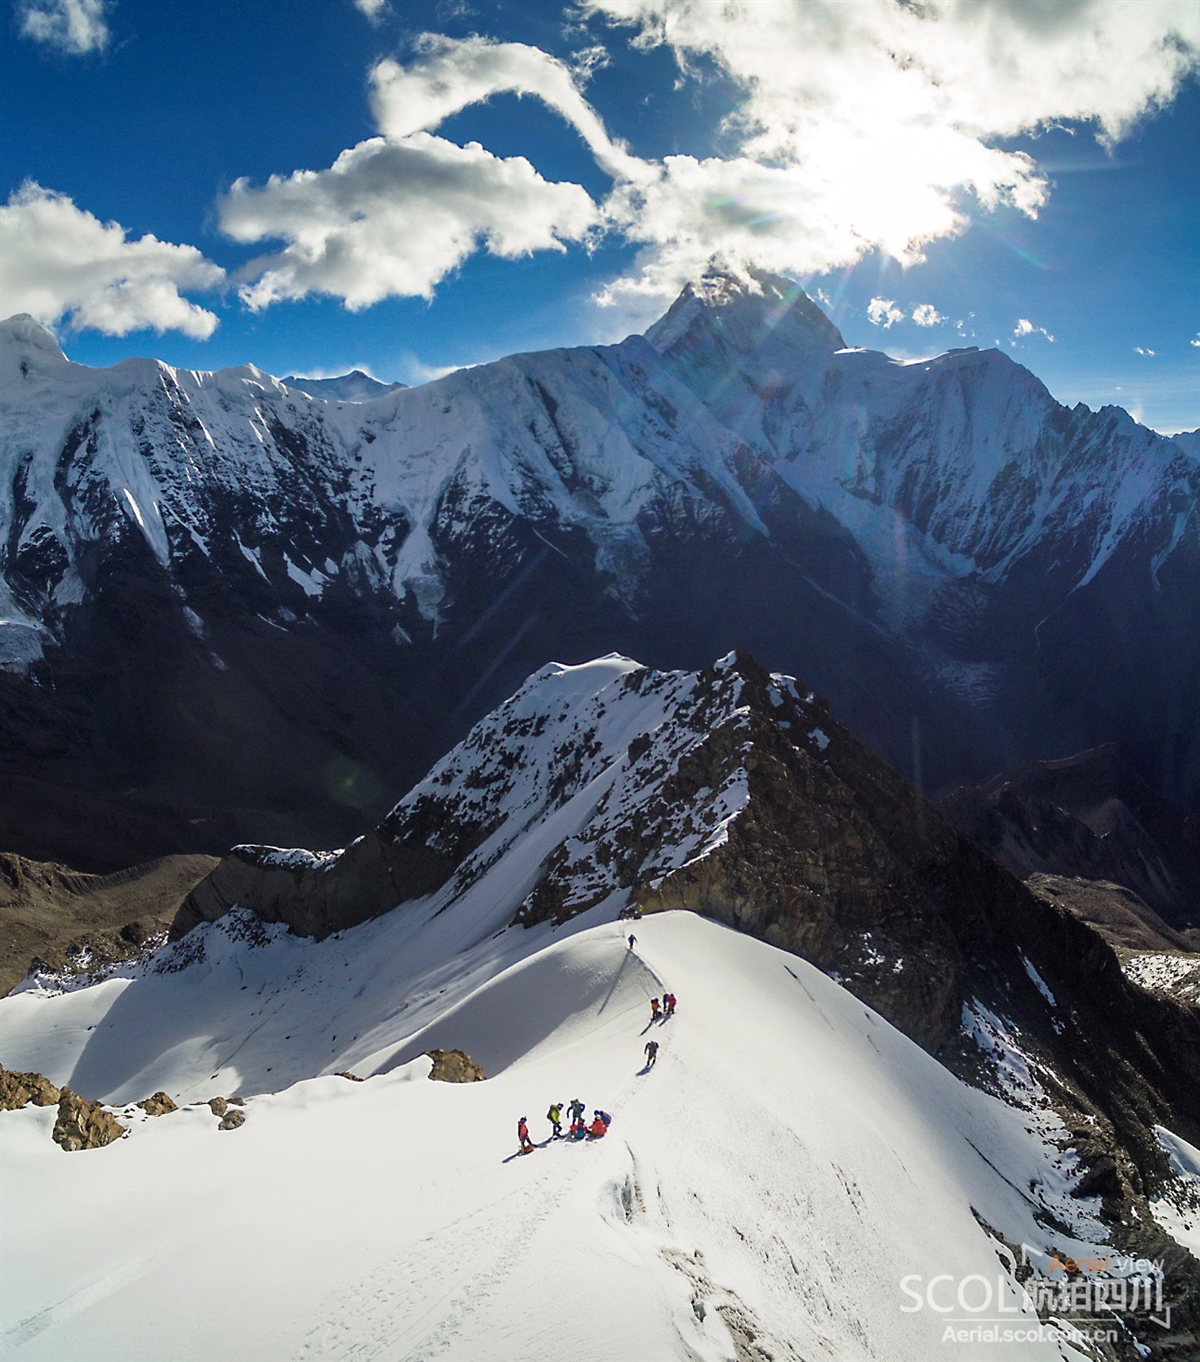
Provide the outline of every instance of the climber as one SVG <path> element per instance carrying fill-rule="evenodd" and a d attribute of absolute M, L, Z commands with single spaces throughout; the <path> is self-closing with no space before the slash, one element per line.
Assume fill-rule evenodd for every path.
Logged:
<path fill-rule="evenodd" d="M 654 1022 L 660 1019 L 661 1012 L 659 999 L 653 996 L 650 1001 L 651 1013 L 651 1021 Z"/>
<path fill-rule="evenodd" d="M 644 1048 L 647 1057 L 646 1062 L 646 1068 L 648 1069 L 653 1067 L 656 1061 L 659 1046 L 658 1042 L 654 1040 L 649 1040 Z"/>
<path fill-rule="evenodd" d="M 577 1098 L 572 1100 L 568 1107 L 568 1111 L 572 1118 L 572 1125 L 577 1123 L 582 1124 L 583 1115 L 586 1109 L 584 1104 Z"/>
<path fill-rule="evenodd" d="M 664 1018 L 672 1017 L 674 1015 L 676 1006 L 676 996 L 672 993 L 668 993 L 663 995 L 664 1011 Z"/>
<path fill-rule="evenodd" d="M 547 1117 L 552 1126 L 552 1139 L 557 1139 L 562 1137 L 561 1123 L 562 1109 L 562 1102 L 555 1102 L 548 1108 Z"/>
<path fill-rule="evenodd" d="M 533 1152 L 535 1147 L 530 1139 L 529 1134 L 526 1117 L 522 1116 L 518 1121 L 517 1132 L 520 1145 L 520 1153 L 525 1154 Z"/>
<path fill-rule="evenodd" d="M 592 1138 L 602 1138 L 606 1133 L 612 1118 L 607 1114 L 597 1109 L 594 1114 L 594 1119 L 588 1131 Z"/>

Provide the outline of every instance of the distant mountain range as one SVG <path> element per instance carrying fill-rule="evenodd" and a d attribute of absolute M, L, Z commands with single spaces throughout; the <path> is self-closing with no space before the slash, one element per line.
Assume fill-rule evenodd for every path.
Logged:
<path fill-rule="evenodd" d="M 0 495 L 0 737 L 0 846 L 98 871 L 170 851 L 220 851 L 236 840 L 338 845 L 355 834 L 532 670 L 617 650 L 659 667 L 695 667 L 741 645 L 772 669 L 805 676 L 842 720 L 925 790 L 984 779 L 1000 768 L 1118 741 L 1142 781 L 1189 808 L 1200 802 L 1200 467 L 1196 438 L 1156 436 L 1118 408 L 1061 407 L 1034 376 L 998 352 L 963 350 L 913 364 L 845 346 L 838 331 L 795 284 L 765 275 L 750 286 L 716 275 L 689 287 L 659 324 L 617 345 L 523 355 L 376 395 L 367 376 L 280 382 L 251 367 L 199 374 L 140 359 L 95 371 L 68 362 L 49 333 L 26 317 L 3 323 Z"/>
<path fill-rule="evenodd" d="M 336 402 L 363 402 L 370 401 L 407 386 L 401 383 L 384 383 L 359 370 L 355 369 L 343 375 L 320 378 L 308 378 L 291 375 L 280 380 L 285 387 L 302 392 L 306 395 Z"/>

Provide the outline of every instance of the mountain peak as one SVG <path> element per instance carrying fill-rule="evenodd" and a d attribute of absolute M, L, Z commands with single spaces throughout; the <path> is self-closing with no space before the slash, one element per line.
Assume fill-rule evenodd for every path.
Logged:
<path fill-rule="evenodd" d="M 301 391 L 311 397 L 325 400 L 357 403 L 369 401 L 407 387 L 401 383 L 384 383 L 360 369 L 354 369 L 347 373 L 333 377 L 310 378 L 294 375 L 288 375 L 280 380 L 285 387 Z"/>
<path fill-rule="evenodd" d="M 60 361 L 66 362 L 66 357 L 53 333 L 45 326 L 28 313 L 11 315 L 0 324 L 0 337 L 10 344 L 19 345 L 41 351 Z"/>
<path fill-rule="evenodd" d="M 675 358 L 715 338 L 738 356 L 769 355 L 773 359 L 798 362 L 845 347 L 845 341 L 838 330 L 795 281 L 757 269 L 741 276 L 724 270 L 712 269 L 687 285 L 667 313 L 645 333 L 647 341 L 663 356 Z"/>

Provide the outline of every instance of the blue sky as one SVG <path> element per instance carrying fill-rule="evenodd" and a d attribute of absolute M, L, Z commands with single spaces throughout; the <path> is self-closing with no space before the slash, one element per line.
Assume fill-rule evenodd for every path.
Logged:
<path fill-rule="evenodd" d="M 16 0 L 3 25 L 3 312 L 31 311 L 55 327 L 72 359 L 103 365 L 139 352 L 200 369 L 252 362 L 273 373 L 335 373 L 354 366 L 407 382 L 518 350 L 612 340 L 648 324 L 711 256 L 735 269 L 754 264 L 792 274 L 826 305 L 849 341 L 910 358 L 965 344 L 999 345 L 1068 402 L 1117 403 L 1160 431 L 1200 427 L 1200 5 L 1183 0 L 769 0 L 706 6 L 671 0 L 584 0 L 576 5 L 328 0 L 165 5 L 144 0 Z"/>

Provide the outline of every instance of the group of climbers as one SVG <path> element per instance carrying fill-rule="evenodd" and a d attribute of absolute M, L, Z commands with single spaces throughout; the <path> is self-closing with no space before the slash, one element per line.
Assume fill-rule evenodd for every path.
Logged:
<path fill-rule="evenodd" d="M 600 1109 L 595 1109 L 591 1123 L 585 1121 L 586 1106 L 576 1097 L 566 1108 L 571 1120 L 568 1133 L 563 1134 L 563 1103 L 556 1101 L 551 1103 L 545 1116 L 551 1126 L 551 1133 L 546 1143 L 559 1139 L 579 1140 L 603 1138 L 612 1122 L 611 1115 Z M 675 1013 L 677 1000 L 673 992 L 664 992 L 661 998 L 651 997 L 651 1024 L 671 1018 Z M 516 1127 L 521 1154 L 532 1153 L 536 1147 L 530 1139 L 527 1118 L 521 1116 Z M 645 1072 L 655 1066 L 659 1049 L 659 1041 L 650 1039 L 643 1048 L 646 1057 Z M 637 938 L 631 934 L 628 939 L 629 950 L 634 951 Z M 641 916 L 640 911 L 635 914 L 622 912 L 621 916 Z"/>
<path fill-rule="evenodd" d="M 564 1136 L 562 1129 L 562 1119 L 563 1103 L 553 1101 L 547 1112 L 547 1118 L 551 1124 L 550 1140 L 565 1138 L 578 1141 L 589 1138 L 595 1139 L 604 1138 L 613 1117 L 601 1109 L 595 1109 L 591 1123 L 584 1121 L 586 1107 L 577 1097 L 567 1106 L 571 1121 L 568 1134 Z M 521 1154 L 533 1153 L 536 1147 L 530 1139 L 526 1116 L 518 1120 L 517 1131 Z"/>
<path fill-rule="evenodd" d="M 652 1023 L 672 1017 L 675 1011 L 677 999 L 673 993 L 664 993 L 661 1000 L 657 997 L 650 998 L 651 1018 Z"/>

